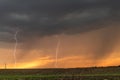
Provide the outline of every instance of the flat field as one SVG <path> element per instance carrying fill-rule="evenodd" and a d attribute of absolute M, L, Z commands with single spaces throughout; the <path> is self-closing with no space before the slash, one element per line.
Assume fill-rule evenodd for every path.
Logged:
<path fill-rule="evenodd" d="M 71 68 L 65 69 L 61 68 L 55 69 L 1 69 L 0 72 L 0 80 L 120 80 L 120 67 L 118 66 L 116 67 L 99 67 L 83 68 Z"/>

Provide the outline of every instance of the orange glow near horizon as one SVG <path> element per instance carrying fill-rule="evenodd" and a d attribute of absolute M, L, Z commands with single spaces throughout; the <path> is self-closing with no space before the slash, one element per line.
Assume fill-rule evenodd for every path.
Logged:
<path fill-rule="evenodd" d="M 104 42 L 104 37 L 106 38 L 106 36 L 104 36 L 102 40 L 101 37 L 102 36 L 105 34 L 101 34 L 108 32 L 107 34 L 111 33 L 111 32 L 115 33 L 114 32 L 112 28 L 104 28 L 106 29 L 102 29 L 89 32 L 83 34 L 67 35 L 60 35 L 61 42 L 58 55 L 58 60 L 57 67 L 60 68 L 69 68 L 84 67 L 103 66 L 115 66 L 120 65 L 120 46 L 119 48 L 120 42 L 120 38 L 114 38 L 117 40 L 110 41 L 112 42 L 110 46 L 109 45 L 109 44 L 105 47 L 103 45 L 101 46 L 101 44 L 104 44 L 100 41 L 103 41 Z M 55 36 L 48 36 L 50 37 L 46 37 L 39 39 L 39 38 L 34 41 L 29 41 L 22 45 L 20 43 L 18 46 L 16 54 L 17 56 L 17 67 L 14 67 L 13 49 L 14 45 L 15 44 L 9 45 L 7 45 L 7 47 L 0 48 L 0 68 L 5 68 L 5 64 L 7 64 L 7 68 L 15 68 L 19 69 L 30 68 L 55 68 L 55 54 L 56 50 L 57 40 Z M 101 51 L 101 48 L 105 48 L 107 49 L 102 51 Z M 105 42 L 107 41 L 108 41 L 107 39 Z M 3 45 L 5 44 L 0 44 Z M 108 52 L 106 51 L 109 50 Z M 113 38 L 115 37 L 111 37 Z M 32 43 L 33 42 L 35 43 Z M 112 46 L 114 47 L 111 47 Z"/>
<path fill-rule="evenodd" d="M 74 56 L 70 56 L 72 57 L 65 57 L 58 60 L 58 65 L 57 63 L 59 69 L 60 68 L 71 68 L 86 67 L 90 67 L 99 66 L 97 67 L 102 66 L 115 66 L 119 65 L 120 60 L 119 57 L 113 57 L 115 58 L 111 57 L 107 58 L 109 59 L 101 60 L 100 63 L 96 64 L 92 61 L 88 60 L 87 61 L 85 57 Z M 7 69 L 25 69 L 40 68 L 54 68 L 54 65 L 55 60 L 50 58 L 51 57 L 43 57 L 42 59 L 40 58 L 34 60 L 29 62 L 21 63 L 17 63 L 17 67 L 14 67 L 14 64 L 7 64 Z M 2 67 L 1 65 L 0 68 L 4 69 L 5 68 L 4 63 Z M 49 66 L 49 64 L 54 64 L 52 66 Z"/>

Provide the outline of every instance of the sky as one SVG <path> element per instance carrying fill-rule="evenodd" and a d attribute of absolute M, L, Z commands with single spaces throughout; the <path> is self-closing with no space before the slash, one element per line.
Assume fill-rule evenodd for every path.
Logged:
<path fill-rule="evenodd" d="M 4 68 L 6 63 L 8 68 L 71 68 L 82 67 L 105 66 L 115 66 L 120 64 L 120 48 L 120 35 L 119 37 L 120 31 L 120 4 L 119 6 L 120 1 L 118 0 L 0 0 L 0 68 Z"/>

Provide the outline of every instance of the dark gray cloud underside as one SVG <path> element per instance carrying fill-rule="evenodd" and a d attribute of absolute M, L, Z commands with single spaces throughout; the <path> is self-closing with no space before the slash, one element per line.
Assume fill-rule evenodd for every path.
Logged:
<path fill-rule="evenodd" d="M 119 25 L 120 19 L 120 0 L 0 0 L 0 41 L 9 42 L 14 42 L 14 35 L 16 31 L 19 31 L 18 37 L 18 41 L 20 42 L 25 41 L 30 41 L 30 42 L 30 44 L 34 45 L 34 43 L 32 44 L 30 40 L 35 38 L 36 40 L 36 37 L 41 37 L 54 35 L 63 34 L 63 33 L 69 35 L 86 32 L 102 28 L 109 27 L 111 27 L 109 26 L 115 24 Z M 100 59 L 105 57 L 108 56 L 114 47 L 116 39 L 118 38 L 118 34 L 116 30 L 120 29 L 115 26 L 111 26 L 116 28 L 113 30 L 109 30 L 101 35 L 101 38 L 100 45 L 93 49 L 94 59 Z M 28 52 L 24 50 L 23 49 L 23 53 L 20 54 L 23 56 L 24 56 L 25 52 Z M 26 48 L 30 47 L 29 48 L 31 49 L 31 46 L 24 44 L 27 46 Z M 28 51 L 29 53 L 29 49 L 27 49 Z"/>
<path fill-rule="evenodd" d="M 18 29 L 21 31 L 21 35 L 26 34 L 25 37 L 30 35 L 35 36 L 33 35 L 45 36 L 63 33 L 71 33 L 71 34 L 84 32 L 97 29 L 102 28 L 101 26 L 97 26 L 95 25 L 101 23 L 101 25 L 104 25 L 106 23 L 102 21 L 104 20 L 105 21 L 113 20 L 113 21 L 117 19 L 119 20 L 120 14 L 119 16 L 120 10 L 120 4 L 119 6 L 120 1 L 118 0 L 68 0 L 44 0 L 10 0 L 12 1 L 6 0 L 1 0 L 0 5 L 0 27 L 1 29 L 6 27 L 8 28 L 3 30 L 3 31 L 8 32 L 13 32 L 13 34 L 15 30 Z"/>

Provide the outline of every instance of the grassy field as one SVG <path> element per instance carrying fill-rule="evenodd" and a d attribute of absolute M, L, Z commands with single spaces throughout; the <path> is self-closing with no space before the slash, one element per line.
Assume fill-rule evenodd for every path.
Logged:
<path fill-rule="evenodd" d="M 120 80 L 120 68 L 119 66 L 117 67 L 102 67 L 96 68 L 98 67 L 86 68 L 77 68 L 61 69 L 1 69 L 0 72 L 0 80 Z"/>

